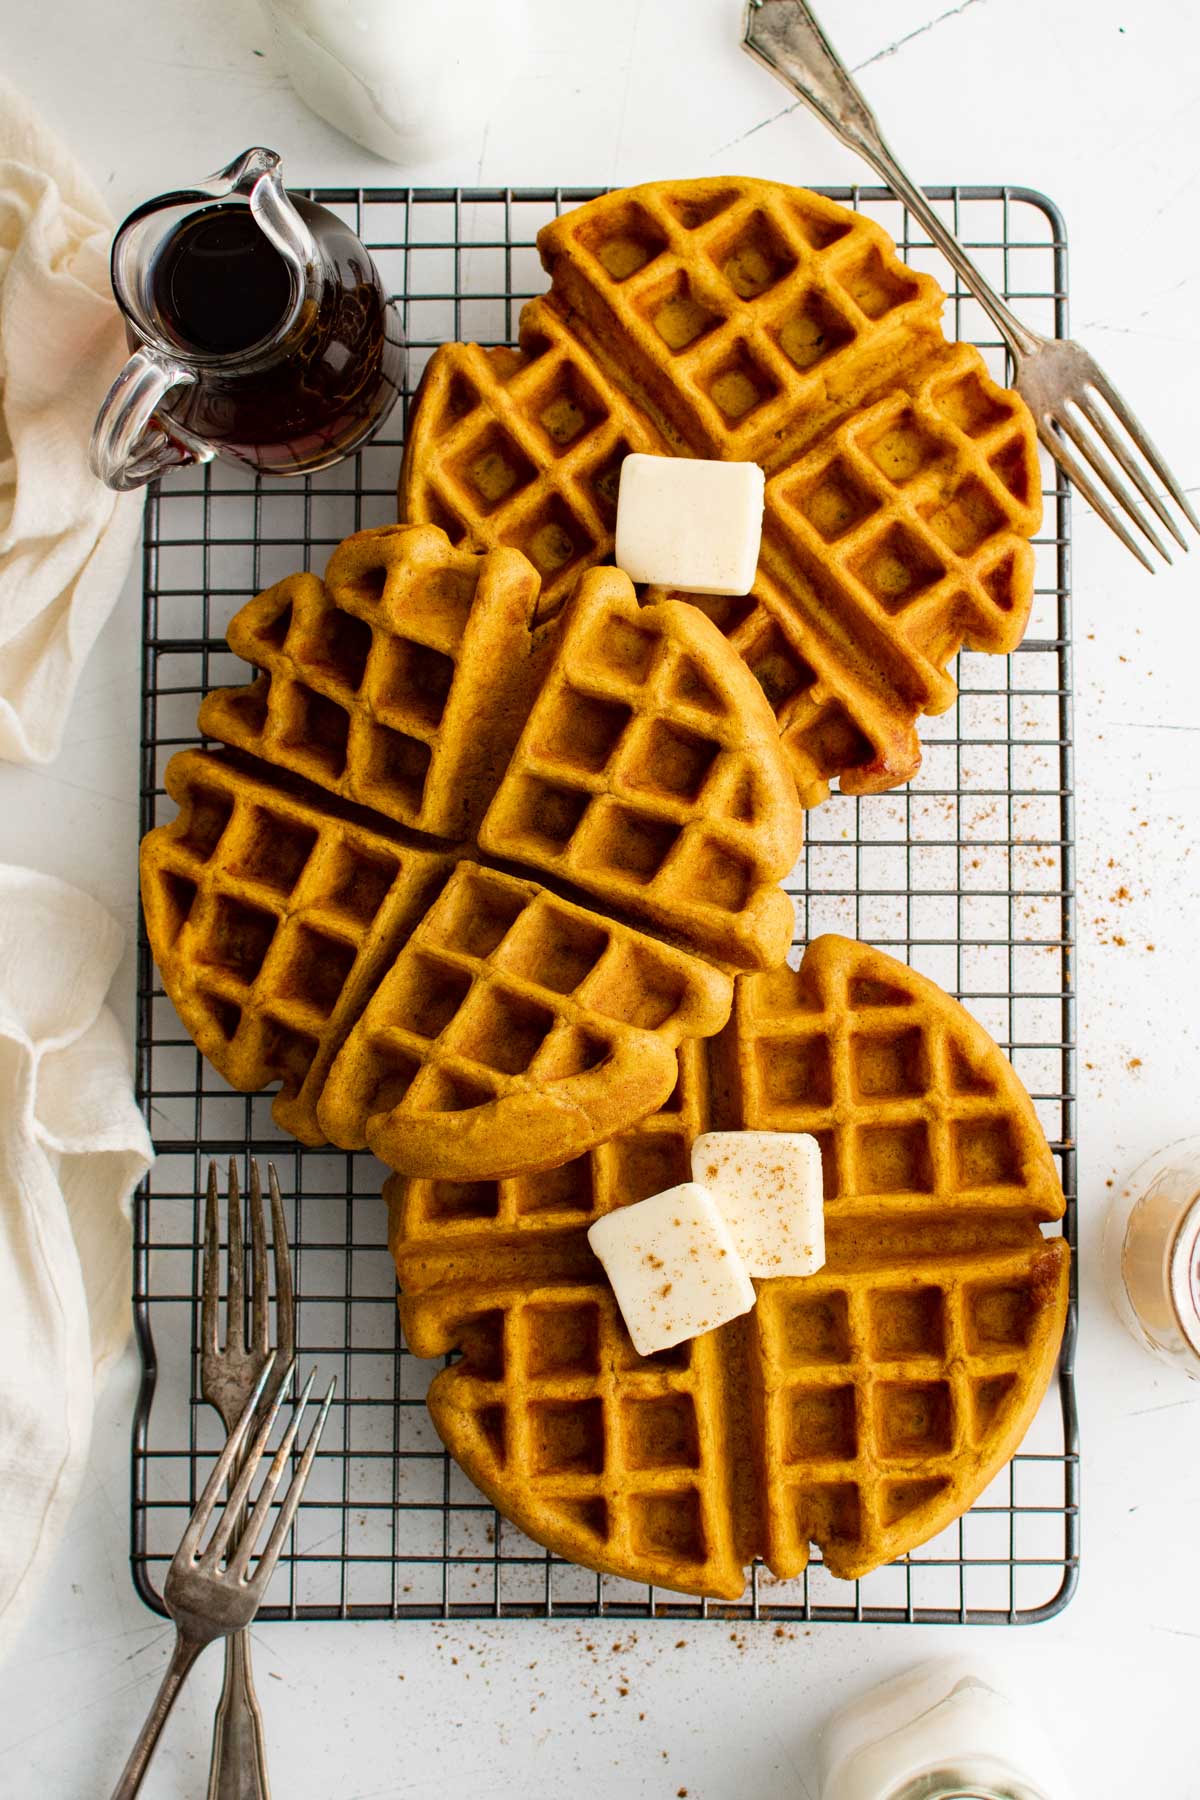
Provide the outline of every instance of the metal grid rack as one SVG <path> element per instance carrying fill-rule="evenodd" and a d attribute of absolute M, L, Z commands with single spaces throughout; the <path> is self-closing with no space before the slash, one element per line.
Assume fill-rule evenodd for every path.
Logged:
<path fill-rule="evenodd" d="M 379 1166 L 370 1156 L 304 1150 L 273 1127 L 269 1097 L 235 1095 L 198 1055 L 159 985 L 143 931 L 139 957 L 138 1084 L 160 1157 L 135 1206 L 135 1320 L 145 1368 L 133 1431 L 132 1568 L 140 1595 L 159 1611 L 165 1569 L 221 1441 L 217 1417 L 200 1401 L 197 1344 L 202 1179 L 209 1156 L 274 1158 L 288 1202 L 301 1362 L 338 1377 L 336 1406 L 264 1618 L 641 1617 L 1018 1623 L 1047 1618 L 1067 1604 L 1078 1575 L 1078 1457 L 1073 1382 L 1075 1295 L 1059 1374 L 1022 1449 L 962 1520 L 909 1557 L 854 1584 L 835 1580 L 818 1562 L 789 1584 L 756 1569 L 741 1603 L 707 1603 L 591 1573 L 552 1557 L 497 1516 L 440 1447 L 422 1399 L 435 1367 L 412 1357 L 399 1339 Z M 917 966 L 963 1000 L 1009 1054 L 1034 1097 L 1069 1198 L 1064 1230 L 1075 1244 L 1075 1124 L 1068 492 L 1045 465 L 1046 523 L 1036 545 L 1037 596 L 1026 642 L 1009 658 L 963 653 L 955 708 L 922 724 L 924 766 L 909 787 L 881 797 L 835 797 L 809 817 L 806 849 L 789 885 L 797 900 L 799 943 L 828 929 L 869 940 Z M 298 482 L 266 481 L 220 463 L 178 473 L 150 491 L 145 526 L 142 831 L 170 816 L 161 776 L 175 748 L 195 741 L 198 700 L 211 685 L 247 678 L 222 638 L 228 618 L 247 597 L 303 563 L 318 566 L 349 531 L 393 519 L 403 417 L 430 350 L 449 337 L 511 343 L 521 301 L 546 286 L 533 243 L 539 225 L 595 190 L 317 190 L 313 195 L 352 223 L 402 302 L 411 355 L 403 410 L 373 444 L 340 467 Z M 1035 329 L 1066 334 L 1066 248 L 1063 221 L 1049 200 L 1024 189 L 968 187 L 929 190 L 985 272 Z M 886 188 L 824 190 L 881 220 L 910 262 L 933 272 L 953 297 L 949 321 L 1005 379 L 1005 354 L 986 318 Z"/>

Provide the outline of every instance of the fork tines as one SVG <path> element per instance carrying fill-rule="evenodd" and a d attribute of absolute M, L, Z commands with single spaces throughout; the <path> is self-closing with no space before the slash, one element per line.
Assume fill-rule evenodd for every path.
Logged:
<path fill-rule="evenodd" d="M 269 1355 L 245 1407 L 213 1469 L 183 1537 L 176 1559 L 213 1576 L 223 1577 L 260 1592 L 270 1578 L 300 1502 L 332 1402 L 337 1378 L 331 1379 L 296 1470 L 280 1504 L 278 1518 L 259 1557 L 253 1576 L 247 1579 L 248 1567 L 294 1446 L 317 1374 L 311 1371 L 292 1412 L 282 1440 L 273 1457 L 257 1499 L 235 1546 L 229 1542 L 238 1524 L 285 1393 L 294 1376 L 295 1362 L 289 1364 L 258 1426 L 213 1534 L 204 1549 L 199 1548 L 219 1495 L 241 1457 L 275 1360 Z"/>
<path fill-rule="evenodd" d="M 249 1181 L 251 1251 L 252 1255 L 249 1342 L 246 1337 L 246 1303 L 241 1195 L 236 1160 L 230 1157 L 228 1167 L 228 1281 L 225 1344 L 226 1354 L 249 1350 L 261 1356 L 270 1349 L 269 1301 L 263 1197 L 257 1161 L 250 1162 Z M 209 1163 L 206 1199 L 202 1299 L 201 1342 L 203 1353 L 214 1357 L 219 1351 L 220 1260 L 220 1201 L 216 1162 Z M 279 1349 L 290 1356 L 292 1345 L 293 1290 L 286 1228 L 277 1174 L 273 1164 L 267 1165 L 271 1210 Z"/>
<path fill-rule="evenodd" d="M 1165 489 L 1186 520 L 1200 533 L 1200 521 L 1186 494 L 1146 430 L 1102 370 L 1082 347 L 1065 341 L 1055 349 L 1073 353 L 1071 387 L 1036 417 L 1042 441 L 1085 501 L 1151 573 L 1155 565 L 1124 522 L 1130 521 L 1168 564 L 1172 562 L 1170 551 L 1139 503 L 1138 496 L 1184 552 L 1190 547 L 1159 488 Z"/>

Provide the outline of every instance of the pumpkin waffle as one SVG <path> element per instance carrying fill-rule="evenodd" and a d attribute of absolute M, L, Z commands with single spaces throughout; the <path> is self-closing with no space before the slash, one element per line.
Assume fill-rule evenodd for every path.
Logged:
<path fill-rule="evenodd" d="M 410 519 L 436 518 L 458 541 L 529 543 L 534 521 L 555 520 L 554 562 L 543 607 L 560 604 L 583 567 L 612 557 L 614 513 L 594 501 L 628 449 L 757 460 L 768 475 L 761 564 L 751 594 L 715 603 L 692 596 L 725 630 L 772 700 L 802 803 L 817 804 L 837 778 L 846 792 L 880 791 L 909 778 L 919 764 L 918 714 L 947 708 L 956 692 L 946 667 L 962 644 L 1002 652 L 1020 642 L 1033 598 L 1033 555 L 1027 540 L 1041 520 L 1035 425 L 1020 398 L 993 383 L 977 350 L 947 343 L 938 320 L 945 299 L 933 278 L 905 266 L 879 225 L 806 191 L 743 178 L 655 183 L 596 199 L 544 227 L 538 240 L 551 291 L 525 308 L 517 350 L 445 345 L 431 359 L 410 424 L 400 485 L 400 511 Z M 555 417 L 570 418 L 569 469 L 540 421 L 550 395 Z M 486 491 L 480 481 L 476 443 L 488 445 Z"/>
<path fill-rule="evenodd" d="M 498 1176 L 567 1160 L 661 1105 L 675 1084 L 676 1047 L 684 1036 L 714 1033 L 729 1015 L 730 980 L 707 964 L 546 892 L 534 883 L 464 860 L 383 976 L 331 1069 L 317 1113 L 326 1135 L 346 1148 L 368 1145 L 383 1161 L 414 1174 L 467 1180 L 482 1170 Z"/>
<path fill-rule="evenodd" d="M 325 1143 L 314 1108 L 343 1037 L 454 864 L 447 851 L 395 839 L 331 814 L 273 783 L 265 770 L 252 771 L 216 755 L 186 750 L 170 760 L 164 781 L 180 810 L 176 818 L 147 836 L 141 847 L 141 888 L 148 935 L 165 987 L 196 1046 L 235 1089 L 251 1092 L 281 1079 L 272 1114 L 281 1127 L 309 1145 Z"/>
<path fill-rule="evenodd" d="M 619 569 L 586 572 L 560 626 L 554 659 L 478 837 L 484 851 L 549 873 L 731 965 L 770 967 L 782 962 L 793 939 L 792 902 L 777 884 L 793 865 L 803 826 L 791 781 L 780 757 L 772 719 L 753 681 L 709 622 L 693 608 L 670 601 L 640 609 L 632 583 Z"/>
<path fill-rule="evenodd" d="M 421 407 L 405 442 L 403 487 L 405 517 L 439 524 L 451 539 L 512 546 L 522 551 L 542 576 L 539 617 L 549 618 L 565 604 L 582 569 L 611 555 L 621 461 L 631 451 L 668 455 L 674 447 L 612 385 L 555 310 L 540 298 L 522 308 L 518 349 L 451 342 L 439 348 L 429 363 L 421 386 Z"/>
<path fill-rule="evenodd" d="M 712 1042 L 681 1045 L 677 1089 L 661 1112 L 548 1178 L 467 1185 L 392 1178 L 387 1188 L 405 1334 L 417 1355 L 462 1354 L 432 1381 L 427 1400 L 438 1432 L 469 1477 L 526 1533 L 568 1559 L 641 1582 L 730 1600 L 742 1596 L 746 1565 L 758 1555 L 782 1581 L 802 1573 L 815 1543 L 832 1575 L 851 1580 L 931 1539 L 971 1505 L 1018 1446 L 1047 1388 L 1066 1323 L 1069 1250 L 1040 1229 L 1063 1215 L 1061 1185 L 1032 1104 L 1007 1060 L 971 1016 L 933 984 L 880 952 L 833 936 L 810 944 L 800 968 L 740 977 L 730 1024 Z M 711 1127 L 810 1131 L 821 1143 L 826 1191 L 827 1265 L 813 1277 L 760 1280 L 753 1312 L 670 1352 L 637 1358 L 585 1234 L 594 1218 L 681 1178 L 696 1134 Z"/>
<path fill-rule="evenodd" d="M 510 550 L 480 556 L 450 549 L 440 530 L 387 527 L 355 534 L 332 553 L 323 582 L 313 574 L 291 575 L 241 608 L 228 627 L 229 648 L 263 672 L 247 687 L 213 690 L 202 702 L 199 721 L 203 734 L 256 755 L 406 826 L 443 837 L 460 838 L 475 827 L 527 713 L 540 666 L 532 625 L 539 583 L 527 561 Z"/>
<path fill-rule="evenodd" d="M 253 686 L 207 696 L 201 722 L 236 739 L 237 750 L 177 756 L 167 774 L 182 815 L 144 840 L 142 865 L 148 935 L 167 990 L 195 1041 L 234 1086 L 248 1092 L 282 1077 L 276 1119 L 307 1142 L 371 1149 L 407 1174 L 457 1179 L 533 1172 L 574 1157 L 661 1106 L 675 1079 L 675 1049 L 686 1035 L 718 1031 L 733 1001 L 727 964 L 781 962 L 791 937 L 791 904 L 775 884 L 799 851 L 801 823 L 767 705 L 719 633 L 695 610 L 668 604 L 639 608 L 625 579 L 608 571 L 582 599 L 577 622 L 529 630 L 538 577 L 519 553 L 454 550 L 436 527 L 361 532 L 333 555 L 325 582 L 298 576 L 253 601 L 235 618 L 230 641 L 270 665 Z M 435 685 L 444 702 L 418 819 L 458 817 L 446 784 L 470 771 L 470 820 L 494 800 L 510 834 L 497 852 L 520 861 L 511 796 L 540 749 L 557 747 L 584 806 L 599 763 L 596 719 L 631 719 L 621 745 L 602 740 L 621 802 L 592 833 L 587 875 L 597 902 L 484 866 L 476 833 L 453 840 L 403 828 L 388 784 L 369 808 L 382 776 L 370 746 L 383 712 L 418 695 L 412 651 L 439 641 L 448 605 L 459 612 L 458 664 Z M 346 769 L 311 768 L 323 742 L 285 724 L 305 707 L 290 692 L 332 671 L 345 724 Z M 638 690 L 643 679 L 675 722 L 675 737 L 659 739 Z M 642 845 L 666 832 L 680 844 L 651 880 Z M 670 944 L 637 928 L 633 870 L 655 892 L 644 912 Z M 530 751 L 516 753 L 516 740 L 534 705 L 534 676 L 546 682 Z M 653 784 L 683 767 L 692 758 L 689 792 L 654 793 Z M 719 855 L 745 875 L 739 892 L 720 884 Z M 704 872 L 720 904 L 696 897 L 690 884 Z M 243 703 L 266 683 L 272 696 L 254 711 Z"/>

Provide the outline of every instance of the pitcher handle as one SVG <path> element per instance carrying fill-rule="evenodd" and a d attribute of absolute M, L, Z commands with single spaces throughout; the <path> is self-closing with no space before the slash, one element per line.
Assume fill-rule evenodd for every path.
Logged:
<path fill-rule="evenodd" d="M 93 473 L 108 487 L 122 492 L 135 489 L 171 467 L 211 460 L 214 450 L 195 439 L 185 441 L 177 426 L 170 431 L 153 415 L 171 389 L 195 382 L 195 373 L 148 347 L 142 347 L 131 355 L 107 393 L 96 419 L 89 448 L 89 461 Z"/>

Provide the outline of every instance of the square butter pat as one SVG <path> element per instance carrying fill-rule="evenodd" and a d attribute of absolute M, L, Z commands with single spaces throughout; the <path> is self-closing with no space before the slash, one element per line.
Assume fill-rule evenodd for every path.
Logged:
<path fill-rule="evenodd" d="M 814 1137 L 804 1133 L 744 1130 L 701 1134 L 692 1145 L 692 1172 L 696 1182 L 705 1185 L 722 1213 L 750 1275 L 759 1277 L 811 1275 L 825 1263 L 822 1165 L 819 1147 Z"/>
<path fill-rule="evenodd" d="M 696 1183 L 685 1183 L 603 1216 L 588 1229 L 589 1243 L 605 1269 L 636 1351 L 644 1357 L 706 1332 L 752 1309 L 756 1293 L 725 1221 L 710 1194 Z"/>
<path fill-rule="evenodd" d="M 709 594 L 744 595 L 751 588 L 757 568 L 764 503 L 764 474 L 756 463 L 666 457 L 631 452 L 621 464 L 615 539 L 615 563 L 633 580 Z"/>

